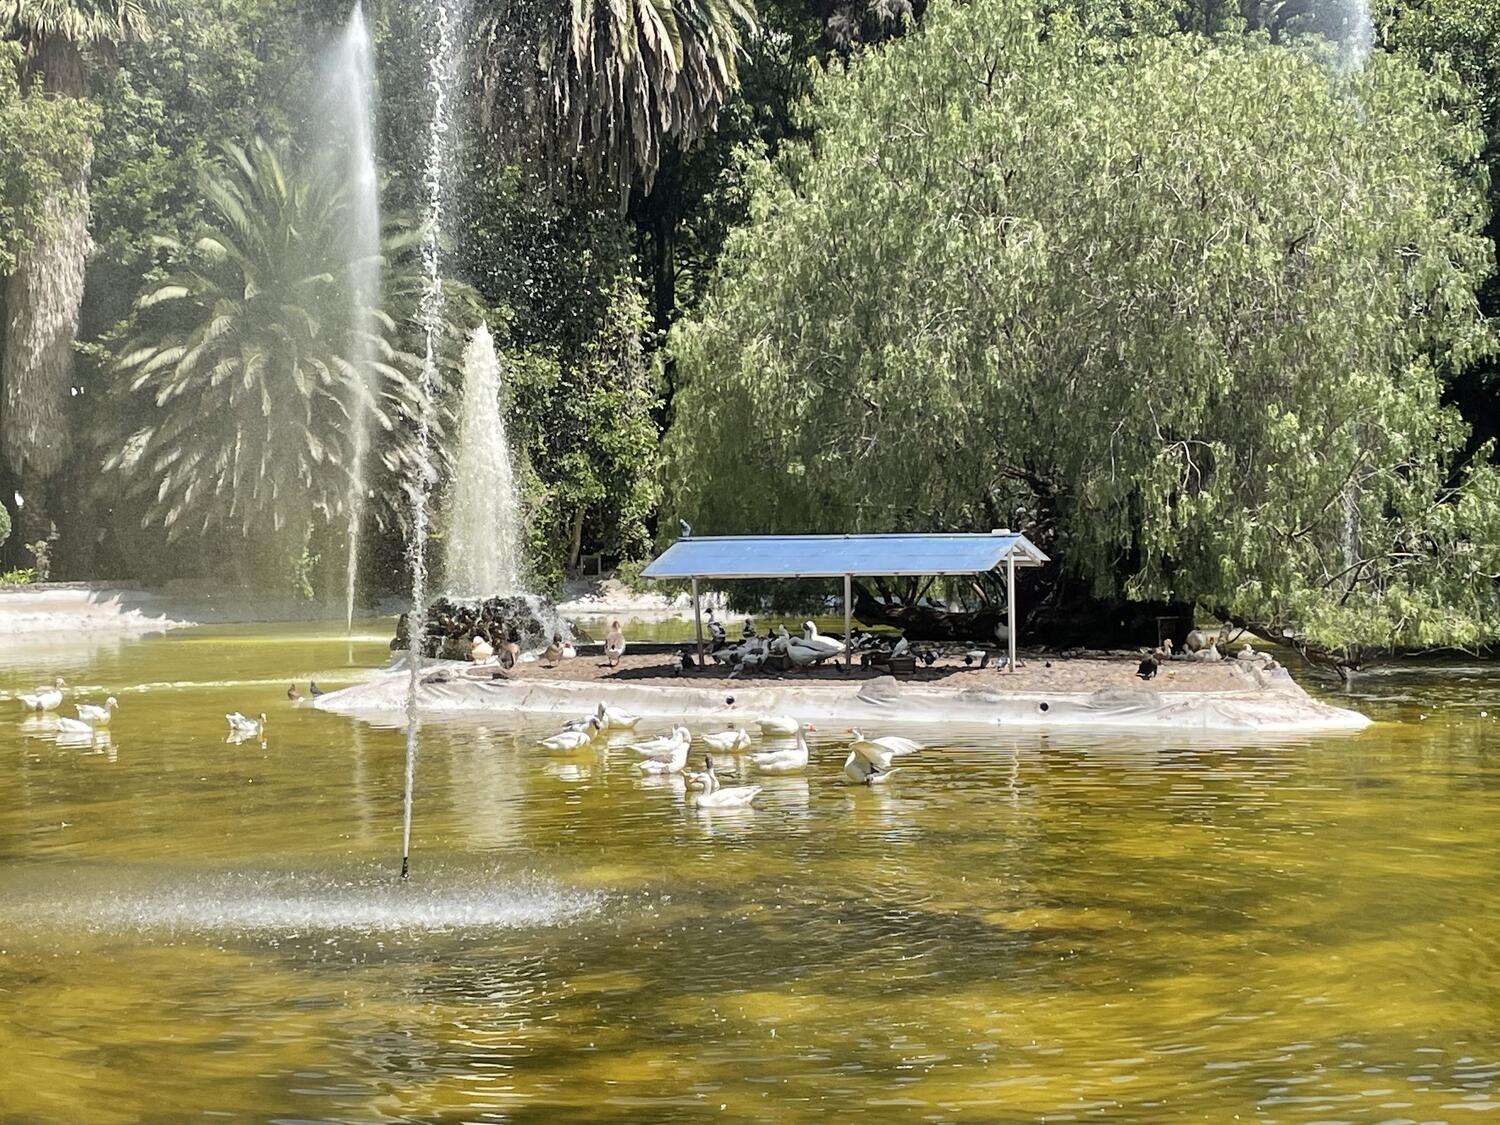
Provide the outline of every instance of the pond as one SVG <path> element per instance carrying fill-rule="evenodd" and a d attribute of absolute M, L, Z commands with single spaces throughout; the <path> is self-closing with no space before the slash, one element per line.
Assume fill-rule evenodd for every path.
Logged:
<path fill-rule="evenodd" d="M 0 660 L 0 1002 L 0 1121 L 108 1123 L 195 1118 L 326 1122 L 959 1120 L 1466 1121 L 1500 1110 L 1500 696 L 1491 670 L 1452 668 L 1360 679 L 1354 703 L 1381 721 L 1362 734 L 1238 744 L 1106 734 L 920 734 L 929 747 L 883 791 L 841 784 L 842 731 L 817 731 L 807 776 L 772 778 L 750 812 L 700 813 L 675 784 L 643 780 L 622 750 L 555 758 L 536 749 L 543 727 L 507 722 L 424 723 L 410 882 L 398 884 L 404 735 L 289 703 L 287 684 L 333 686 L 384 660 L 389 623 L 373 622 L 351 643 L 333 626 L 196 629 L 125 640 L 8 643 Z M 8 699 L 60 674 L 76 700 L 120 699 L 107 739 L 70 743 Z M 229 745 L 223 714 L 267 712 L 265 737 Z"/>

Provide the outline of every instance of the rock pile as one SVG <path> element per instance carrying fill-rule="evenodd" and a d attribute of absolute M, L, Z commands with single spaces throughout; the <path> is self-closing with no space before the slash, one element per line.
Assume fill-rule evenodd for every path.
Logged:
<path fill-rule="evenodd" d="M 557 632 L 569 639 L 574 633 L 569 624 L 560 618 L 553 603 L 536 595 L 511 595 L 480 600 L 459 600 L 442 597 L 430 604 L 426 617 L 422 650 L 425 657 L 459 660 L 469 659 L 474 636 L 481 636 L 496 650 L 513 639 L 523 652 L 544 648 Z M 393 651 L 408 649 L 409 615 L 403 613 L 398 621 L 396 635 L 390 646 Z"/>

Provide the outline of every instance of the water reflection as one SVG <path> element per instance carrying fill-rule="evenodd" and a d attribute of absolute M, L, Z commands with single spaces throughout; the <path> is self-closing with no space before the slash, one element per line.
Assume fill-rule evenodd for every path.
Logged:
<path fill-rule="evenodd" d="M 1477 669 L 1355 679 L 1378 725 L 1355 737 L 1241 740 L 1005 730 L 908 731 L 927 744 L 885 788 L 842 783 L 843 736 L 819 731 L 806 773 L 765 777 L 741 754 L 722 766 L 763 791 L 751 810 L 700 810 L 678 776 L 641 777 L 629 752 L 549 756 L 535 746 L 552 725 L 488 719 L 424 724 L 415 842 L 422 861 L 408 887 L 391 878 L 400 821 L 402 735 L 285 702 L 288 677 L 337 680 L 345 641 L 306 636 L 141 638 L 63 676 L 130 695 L 110 728 L 118 758 L 61 747 L 43 715 L 0 718 L 0 928 L 2 1118 L 46 1122 L 188 1118 L 207 1111 L 242 1120 L 846 1120 L 856 1117 L 989 1121 L 1097 1116 L 1115 1120 L 1461 1120 L 1496 1109 L 1500 1071 L 1500 761 L 1490 709 L 1500 682 Z M 268 711 L 274 735 L 264 744 L 223 745 L 225 710 Z M 0 672 L 0 692 L 31 687 L 35 671 Z M 355 661 L 382 663 L 381 644 L 355 645 Z"/>

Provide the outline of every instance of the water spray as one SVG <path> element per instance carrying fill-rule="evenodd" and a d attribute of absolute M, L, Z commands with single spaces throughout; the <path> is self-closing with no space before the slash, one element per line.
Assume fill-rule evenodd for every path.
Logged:
<path fill-rule="evenodd" d="M 430 463 L 432 404 L 444 311 L 444 296 L 441 269 L 441 236 L 445 215 L 445 181 L 448 122 L 448 97 L 452 67 L 454 13 L 447 2 L 438 3 L 428 64 L 428 84 L 433 102 L 424 179 L 427 202 L 421 241 L 421 257 L 428 281 L 418 309 L 425 336 L 425 350 L 418 383 L 419 414 L 416 440 L 415 477 L 410 486 L 413 522 L 409 556 L 412 588 L 408 635 L 409 678 L 406 705 L 407 716 L 401 878 L 409 877 L 413 793 L 418 741 L 418 705 L 426 604 L 426 547 L 428 535 L 427 509 L 434 474 Z"/>

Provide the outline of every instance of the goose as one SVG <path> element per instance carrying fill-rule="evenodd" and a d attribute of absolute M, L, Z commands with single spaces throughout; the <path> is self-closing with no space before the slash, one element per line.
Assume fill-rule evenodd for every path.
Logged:
<path fill-rule="evenodd" d="M 494 656 L 494 648 L 482 635 L 476 635 L 472 638 L 470 654 L 471 661 L 476 664 L 484 664 L 490 662 Z"/>
<path fill-rule="evenodd" d="M 19 697 L 22 703 L 28 710 L 39 711 L 49 711 L 54 710 L 61 705 L 63 697 L 64 680 L 59 676 L 51 689 L 45 686 L 36 688 L 34 693 L 30 694 L 23 693 Z"/>
<path fill-rule="evenodd" d="M 249 736 L 263 734 L 266 724 L 266 716 L 263 712 L 256 719 L 237 712 L 225 714 L 231 733 Z"/>
<path fill-rule="evenodd" d="M 803 636 L 800 640 L 794 639 L 792 643 L 794 647 L 798 646 L 811 649 L 819 653 L 822 659 L 842 654 L 845 649 L 845 642 L 819 634 L 814 621 L 808 620 L 803 624 Z"/>
<path fill-rule="evenodd" d="M 112 717 L 112 713 L 119 705 L 115 697 L 111 696 L 106 699 L 104 706 L 85 704 L 77 705 L 75 709 L 80 720 L 91 725 L 108 725 Z"/>
<path fill-rule="evenodd" d="M 547 646 L 542 655 L 542 661 L 544 665 L 551 666 L 556 665 L 562 657 L 562 647 L 560 637 L 554 636 L 552 642 Z"/>
<path fill-rule="evenodd" d="M 1207 647 L 1189 653 L 1189 659 L 1198 662 L 1217 662 L 1224 658 L 1217 647 L 1218 643 L 1216 639 L 1209 642 Z"/>
<path fill-rule="evenodd" d="M 750 748 L 750 738 L 747 732 L 742 728 L 732 728 L 725 731 L 711 734 L 705 733 L 699 735 L 700 740 L 713 751 L 723 753 L 731 753 Z"/>
<path fill-rule="evenodd" d="M 600 728 L 597 719 L 589 717 L 583 730 L 565 730 L 541 741 L 541 746 L 550 751 L 557 752 L 566 752 L 579 750 L 591 745 Z"/>
<path fill-rule="evenodd" d="M 563 641 L 560 647 L 560 659 L 573 659 L 577 657 L 577 649 L 573 642 L 569 641 Z"/>
<path fill-rule="evenodd" d="M 674 743 L 664 756 L 647 757 L 636 765 L 645 774 L 679 774 L 686 766 L 690 743 L 688 738 L 684 737 Z M 682 734 L 687 735 L 684 729 Z"/>
<path fill-rule="evenodd" d="M 853 784 L 873 785 L 886 783 L 897 771 L 896 769 L 879 767 L 856 752 L 851 751 L 845 760 L 842 773 Z"/>
<path fill-rule="evenodd" d="M 55 728 L 59 734 L 68 735 L 85 735 L 92 736 L 94 732 L 93 726 L 89 723 L 82 720 L 65 717 L 57 717 Z"/>
<path fill-rule="evenodd" d="M 768 736 L 791 736 L 797 734 L 802 727 L 797 719 L 785 715 L 760 717 L 758 724 L 763 735 Z"/>
<path fill-rule="evenodd" d="M 703 787 L 701 792 L 696 795 L 695 800 L 700 807 L 711 808 L 740 808 L 749 806 L 762 790 L 761 786 L 738 786 L 726 788 L 719 782 L 711 756 L 705 755 L 705 773 L 698 776 L 702 779 Z"/>
<path fill-rule="evenodd" d="M 686 750 L 692 740 L 686 727 L 678 726 L 667 734 L 638 743 L 630 744 L 629 748 L 643 758 L 650 759 L 664 759 L 676 756 L 680 747 L 685 758 Z"/>
<path fill-rule="evenodd" d="M 758 770 L 769 773 L 790 772 L 805 769 L 809 763 L 809 748 L 799 724 L 796 734 L 796 746 L 792 748 L 765 751 L 752 755 L 750 760 Z M 816 729 L 808 726 L 808 730 Z"/>
<path fill-rule="evenodd" d="M 609 666 L 613 667 L 618 665 L 625 652 L 627 644 L 619 620 L 611 621 L 610 629 L 606 637 L 604 653 Z"/>
<path fill-rule="evenodd" d="M 639 716 L 617 708 L 612 707 L 601 701 L 598 705 L 595 715 L 602 729 L 606 731 L 620 731 L 631 730 L 639 723 Z"/>
<path fill-rule="evenodd" d="M 1136 675 L 1144 681 L 1151 680 L 1158 672 L 1158 662 L 1154 653 L 1148 653 L 1139 663 Z"/>
<path fill-rule="evenodd" d="M 857 728 L 850 728 L 849 732 L 856 738 L 850 745 L 851 753 L 865 760 L 882 772 L 889 771 L 892 758 L 917 752 L 922 747 L 912 740 L 896 736 L 885 736 L 869 739 Z"/>
<path fill-rule="evenodd" d="M 1247 642 L 1235 656 L 1236 660 L 1260 664 L 1269 664 L 1274 662 L 1274 658 L 1268 653 L 1255 650 L 1252 645 Z"/>

